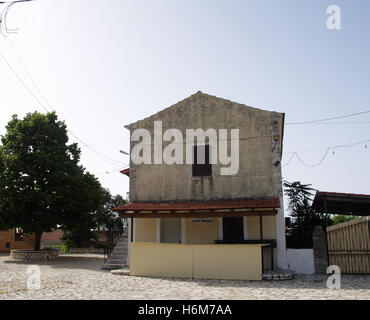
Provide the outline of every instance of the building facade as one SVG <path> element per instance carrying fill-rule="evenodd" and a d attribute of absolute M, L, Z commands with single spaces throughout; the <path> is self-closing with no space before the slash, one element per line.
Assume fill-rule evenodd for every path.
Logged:
<path fill-rule="evenodd" d="M 130 203 L 115 210 L 123 217 L 129 217 L 129 252 L 130 274 L 141 275 L 252 280 L 261 279 L 263 272 L 276 268 L 287 269 L 282 189 L 281 160 L 283 141 L 284 114 L 250 107 L 199 92 L 152 116 L 126 126 L 131 136 L 129 177 L 130 181 Z M 132 160 L 141 142 L 142 154 L 147 153 L 140 163 Z M 150 139 L 138 139 L 137 132 L 150 132 Z M 175 153 L 184 159 L 182 163 L 175 163 Z M 199 139 L 199 128 L 205 133 L 205 140 Z"/>
<path fill-rule="evenodd" d="M 33 249 L 34 247 L 34 236 L 32 235 L 23 234 L 23 233 L 20 228 L 11 228 L 13 229 L 0 230 L 0 252 L 10 252 L 10 250 L 15 249 Z"/>

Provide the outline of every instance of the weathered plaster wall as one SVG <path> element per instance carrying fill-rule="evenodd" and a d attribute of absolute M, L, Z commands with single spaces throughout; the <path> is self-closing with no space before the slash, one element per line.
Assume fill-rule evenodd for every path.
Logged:
<path fill-rule="evenodd" d="M 185 130 L 201 128 L 205 130 L 211 128 L 218 129 L 228 129 L 229 139 L 231 129 L 239 129 L 240 143 L 240 157 L 239 172 L 232 176 L 220 176 L 220 164 L 213 165 L 213 173 L 212 177 L 192 178 L 191 174 L 190 165 L 145 164 L 137 165 L 130 163 L 130 201 L 201 200 L 249 198 L 268 197 L 276 196 L 281 189 L 279 175 L 280 165 L 275 163 L 280 160 L 280 150 L 281 134 L 279 130 L 283 115 L 279 113 L 271 112 L 249 107 L 226 100 L 200 93 L 197 93 L 169 108 L 165 109 L 150 117 L 133 124 L 129 127 L 131 131 L 137 128 L 146 128 L 152 133 L 152 144 L 153 142 L 153 129 L 154 121 L 161 120 L 163 124 L 163 133 L 166 129 L 173 128 L 181 130 L 185 139 Z M 131 141 L 131 150 L 135 144 Z M 185 144 L 184 146 L 184 163 L 185 161 Z M 163 142 L 163 149 L 167 143 Z M 152 160 L 154 155 L 152 147 Z"/>
<path fill-rule="evenodd" d="M 280 269 L 288 269 L 288 260 L 286 248 L 285 226 L 284 209 L 284 204 L 282 182 L 282 170 L 281 165 L 282 145 L 283 143 L 282 138 L 284 134 L 284 123 L 283 125 L 284 118 L 281 114 L 275 113 L 270 113 L 270 122 L 272 137 L 271 141 L 272 143 L 272 167 L 273 173 L 274 189 L 275 195 L 280 198 L 280 207 L 276 216 L 276 229 L 277 251 L 277 264 Z M 276 139 L 278 135 L 282 139 Z"/>
<path fill-rule="evenodd" d="M 281 160 L 284 114 L 257 109 L 198 92 L 170 107 L 163 110 L 152 116 L 126 127 L 132 132 L 135 128 L 146 128 L 152 133 L 152 144 L 154 121 L 161 120 L 163 125 L 163 131 L 172 128 L 180 129 L 185 139 L 185 130 L 201 128 L 205 130 L 212 128 L 217 130 L 222 129 L 227 129 L 230 136 L 230 129 L 239 129 L 240 143 L 240 155 L 239 172 L 232 176 L 220 176 L 220 164 L 213 165 L 213 173 L 211 177 L 191 178 L 191 166 L 187 164 L 180 165 L 154 164 L 147 164 L 135 165 L 131 160 L 130 167 L 130 200 L 139 202 L 152 201 L 208 200 L 274 197 L 279 197 L 281 206 L 276 216 L 273 223 L 268 222 L 264 228 L 264 236 L 271 238 L 274 234 L 272 228 L 275 228 L 275 236 L 277 240 L 277 263 L 280 268 L 284 269 L 288 268 L 285 239 L 285 228 L 282 185 Z M 259 228 L 252 228 L 253 220 L 248 225 L 249 239 L 259 238 Z M 131 151 L 136 142 L 131 142 Z M 185 144 L 183 148 L 185 164 Z M 154 158 L 154 153 L 152 148 L 152 161 Z M 164 149 L 167 142 L 163 142 Z"/>

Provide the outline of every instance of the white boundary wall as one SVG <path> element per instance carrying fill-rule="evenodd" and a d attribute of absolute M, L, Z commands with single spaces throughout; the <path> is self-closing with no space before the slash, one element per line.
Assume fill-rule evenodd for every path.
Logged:
<path fill-rule="evenodd" d="M 293 273 L 300 274 L 311 274 L 315 273 L 314 260 L 313 249 L 287 249 L 287 256 L 288 260 L 289 268 Z"/>

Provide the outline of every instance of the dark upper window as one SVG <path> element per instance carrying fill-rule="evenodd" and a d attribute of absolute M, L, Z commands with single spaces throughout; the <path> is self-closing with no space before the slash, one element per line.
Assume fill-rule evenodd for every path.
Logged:
<path fill-rule="evenodd" d="M 193 149 L 193 161 L 194 159 L 192 166 L 192 176 L 196 177 L 199 176 L 211 176 L 212 174 L 212 166 L 210 163 L 210 150 L 209 145 L 202 145 L 200 146 L 194 146 Z M 198 164 L 198 153 L 204 153 L 204 162 L 200 161 L 201 163 Z"/>

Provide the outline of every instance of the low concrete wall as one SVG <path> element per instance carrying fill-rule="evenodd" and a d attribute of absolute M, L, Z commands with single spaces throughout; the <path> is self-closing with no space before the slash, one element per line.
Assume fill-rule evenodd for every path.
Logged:
<path fill-rule="evenodd" d="M 55 249 L 46 249 L 37 251 L 31 250 L 16 249 L 10 251 L 10 258 L 16 260 L 50 260 L 57 259 L 59 254 L 59 251 Z"/>
<path fill-rule="evenodd" d="M 315 273 L 315 271 L 313 249 L 287 249 L 287 253 L 289 268 L 293 273 L 300 274 L 311 274 Z"/>
<path fill-rule="evenodd" d="M 141 243 L 135 242 L 130 244 L 130 275 L 162 277 L 197 278 L 210 279 L 249 280 L 262 280 L 262 268 L 261 245 L 241 244 L 178 244 L 156 243 Z"/>

